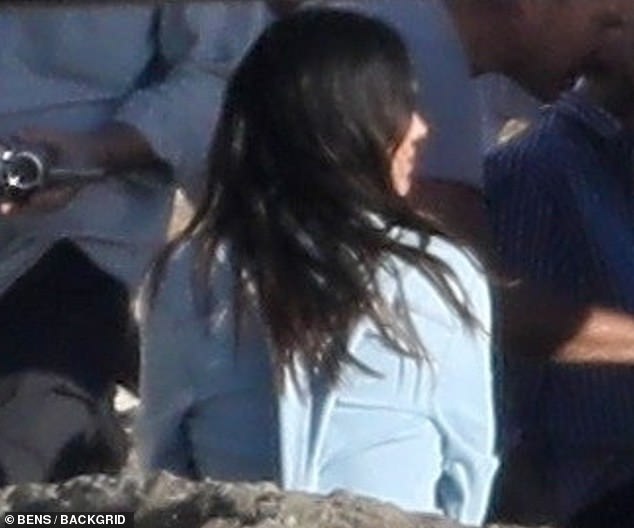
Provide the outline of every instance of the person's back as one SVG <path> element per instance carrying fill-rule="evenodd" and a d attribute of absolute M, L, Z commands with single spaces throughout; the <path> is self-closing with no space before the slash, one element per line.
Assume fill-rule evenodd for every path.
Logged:
<path fill-rule="evenodd" d="M 489 346 L 490 309 L 486 281 L 473 259 L 439 234 L 435 224 L 411 211 L 407 199 L 419 144 L 426 136 L 428 128 L 415 109 L 415 89 L 405 48 L 390 28 L 372 19 L 339 11 L 308 10 L 272 25 L 247 55 L 231 81 L 210 162 L 208 197 L 182 238 L 160 259 L 147 287 L 143 324 L 143 353 L 141 442 L 146 466 L 223 479 L 275 479 L 286 488 L 320 492 L 343 488 L 391 501 L 411 510 L 438 511 L 466 522 L 480 522 L 486 510 L 490 485 L 496 467 Z"/>
<path fill-rule="evenodd" d="M 619 121 L 581 92 L 565 95 L 547 111 L 532 130 L 491 154 L 487 162 L 485 187 L 499 266 L 509 275 L 552 293 L 575 309 L 591 310 L 596 306 L 631 314 L 634 307 L 634 285 L 630 271 L 634 261 L 632 248 L 631 161 L 632 144 Z M 530 477 L 511 467 L 500 513 L 518 521 L 563 520 L 631 475 L 631 443 L 634 438 L 632 396 L 632 371 L 625 365 L 609 365 L 614 359 L 599 349 L 587 351 L 587 359 L 570 357 L 562 363 L 548 360 L 524 362 L 512 349 L 506 351 L 508 364 L 517 364 L 507 377 L 509 385 L 517 388 L 509 393 L 517 410 L 512 422 L 523 433 L 517 448 L 529 462 L 536 479 L 550 478 L 552 483 L 539 500 L 540 509 L 511 497 L 514 479 L 522 479 L 522 490 Z M 549 351 L 533 350 L 533 357 L 543 357 Z"/>
<path fill-rule="evenodd" d="M 146 466 L 225 480 L 276 480 L 287 488 L 324 493 L 343 488 L 394 502 L 409 510 L 438 511 L 462 519 L 482 519 L 495 464 L 493 419 L 488 390 L 492 384 L 487 336 L 479 329 L 474 336 L 450 310 L 431 282 L 412 266 L 391 259 L 380 279 L 381 291 L 389 307 L 406 311 L 431 358 L 421 366 L 416 359 L 396 355 L 369 318 L 357 322 L 346 343 L 351 357 L 377 374 L 359 372 L 357 365 L 347 365 L 341 372 L 341 383 L 333 389 L 323 377 L 298 368 L 299 386 L 289 377 L 285 379 L 283 395 L 277 396 L 270 359 L 274 352 L 258 317 L 251 315 L 237 352 L 234 348 L 234 328 L 230 322 L 232 273 L 226 254 L 213 277 L 216 294 L 210 328 L 206 328 L 191 300 L 195 297 L 190 278 L 195 259 L 195 241 L 174 255 L 166 272 L 165 283 L 144 328 L 146 363 L 142 380 L 145 417 L 141 423 L 140 440 Z M 431 238 L 428 253 L 448 264 L 469 294 L 470 302 L 482 317 L 488 316 L 481 309 L 489 304 L 486 281 L 469 256 L 442 238 Z M 475 482 L 469 483 L 461 477 L 464 470 L 476 472 Z M 406 467 L 394 463 L 402 458 L 410 461 Z M 178 426 L 187 431 L 183 442 Z M 491 321 L 484 319 L 481 326 L 488 328 Z"/>

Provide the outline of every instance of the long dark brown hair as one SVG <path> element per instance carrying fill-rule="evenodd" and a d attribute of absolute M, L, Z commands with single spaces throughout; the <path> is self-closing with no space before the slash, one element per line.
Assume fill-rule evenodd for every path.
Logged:
<path fill-rule="evenodd" d="M 403 198 L 392 191 L 391 158 L 407 130 L 415 110 L 416 86 L 407 53 L 398 35 L 383 23 L 352 12 L 322 9 L 300 11 L 272 24 L 257 41 L 230 80 L 209 161 L 207 189 L 204 202 L 183 234 L 169 247 L 155 268 L 151 285 L 156 292 L 168 257 L 182 244 L 196 242 L 195 291 L 205 298 L 213 296 L 213 271 L 219 246 L 228 247 L 234 280 L 233 304 L 237 333 L 241 329 L 245 308 L 254 309 L 263 322 L 273 351 L 272 359 L 278 376 L 297 361 L 336 382 L 343 362 L 355 362 L 347 350 L 349 333 L 362 316 L 368 316 L 395 351 L 423 359 L 425 350 L 405 318 L 383 300 L 377 278 L 381 267 L 391 255 L 415 267 L 431 281 L 443 298 L 467 324 L 474 320 L 449 284 L 456 279 L 448 265 L 425 250 L 430 235 L 440 232 L 435 222 L 414 212 Z M 412 245 L 393 235 L 401 229 L 416 234 L 420 244 Z"/>

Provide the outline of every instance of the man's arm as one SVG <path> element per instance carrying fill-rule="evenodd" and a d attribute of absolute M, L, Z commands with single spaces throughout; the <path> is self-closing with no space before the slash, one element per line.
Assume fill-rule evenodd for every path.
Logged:
<path fill-rule="evenodd" d="M 532 360 L 548 360 L 565 363 L 586 363 L 625 364 L 634 363 L 634 317 L 626 313 L 596 305 L 592 306 L 578 305 L 535 284 L 527 282 L 506 285 L 498 290 L 499 300 L 498 315 L 501 319 L 500 335 L 502 352 Z"/>
<path fill-rule="evenodd" d="M 555 359 L 562 362 L 571 363 L 634 364 L 634 317 L 625 313 L 599 307 L 589 307 L 580 325 L 581 330 L 576 333 L 573 338 L 562 344 L 556 352 Z"/>
<path fill-rule="evenodd" d="M 500 324 L 501 349 L 506 353 L 531 359 L 578 363 L 634 363 L 634 316 L 598 305 L 583 304 L 561 293 L 566 290 L 565 274 L 560 274 L 559 267 L 566 266 L 565 259 L 575 248 L 567 248 L 571 238 L 565 235 L 566 221 L 575 222 L 574 208 L 563 203 L 570 194 L 564 189 L 553 189 L 550 184 L 560 185 L 563 180 L 544 167 L 534 170 L 525 163 L 513 163 L 510 171 L 499 158 L 489 157 L 487 165 L 485 184 L 491 233 L 488 239 L 496 242 L 488 245 L 486 260 L 496 275 Z M 557 284 L 558 292 L 551 286 Z M 522 278 L 514 281 L 513 276 Z"/>
<path fill-rule="evenodd" d="M 111 122 L 99 129 L 88 132 L 70 132 L 46 128 L 31 128 L 23 130 L 12 139 L 13 143 L 24 144 L 27 150 L 35 146 L 47 153 L 48 162 L 53 166 L 80 172 L 86 169 L 113 172 L 132 167 L 141 168 L 163 165 L 162 160 L 157 156 L 143 136 L 129 124 Z M 79 179 L 72 182 L 50 182 L 45 186 L 17 200 L 10 196 L 0 196 L 0 216 L 9 216 L 25 212 L 43 212 L 55 210 L 66 205 L 86 182 Z"/>
<path fill-rule="evenodd" d="M 474 188 L 451 182 L 430 181 L 419 183 L 412 195 L 412 202 L 417 209 L 433 215 L 462 241 L 475 251 L 491 270 L 490 277 L 498 293 L 498 308 L 496 316 L 500 321 L 501 350 L 514 355 L 536 360 L 550 360 L 571 363 L 610 363 L 625 364 L 634 363 L 634 317 L 626 313 L 599 306 L 581 306 L 529 280 L 512 280 L 505 277 L 495 258 L 491 230 L 486 217 L 486 209 L 482 193 Z"/>

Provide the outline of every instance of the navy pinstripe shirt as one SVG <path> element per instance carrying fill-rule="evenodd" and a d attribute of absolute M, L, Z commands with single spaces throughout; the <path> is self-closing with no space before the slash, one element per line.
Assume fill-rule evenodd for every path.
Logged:
<path fill-rule="evenodd" d="M 578 301 L 615 307 L 634 313 L 634 198 L 633 191 L 632 142 L 616 119 L 575 93 L 569 93 L 546 112 L 541 122 L 535 129 L 489 156 L 486 164 L 486 192 L 498 254 L 504 267 L 517 275 L 528 277 Z"/>
<path fill-rule="evenodd" d="M 515 276 L 533 279 L 535 283 L 578 302 L 621 309 L 634 314 L 634 197 L 632 153 L 632 139 L 616 119 L 573 91 L 545 110 L 539 123 L 525 134 L 487 156 L 485 171 L 485 191 L 499 259 L 504 268 Z M 520 404 L 509 417 L 511 429 L 518 426 L 529 443 L 543 446 L 552 456 L 549 468 L 562 510 L 569 513 L 600 491 L 612 463 L 596 458 L 597 449 L 615 453 L 634 448 L 634 369 L 567 366 L 554 364 L 524 365 L 508 374 L 511 384 L 521 388 L 514 395 Z"/>

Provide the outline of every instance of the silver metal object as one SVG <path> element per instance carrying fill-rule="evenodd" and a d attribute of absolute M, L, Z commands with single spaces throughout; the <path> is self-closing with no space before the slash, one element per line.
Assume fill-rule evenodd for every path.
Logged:
<path fill-rule="evenodd" d="M 24 196 L 50 183 L 77 182 L 84 180 L 98 180 L 107 175 L 104 168 L 90 168 L 74 169 L 51 166 L 46 155 L 34 148 L 28 148 L 14 149 L 0 144 L 0 193 L 14 197 Z"/>

